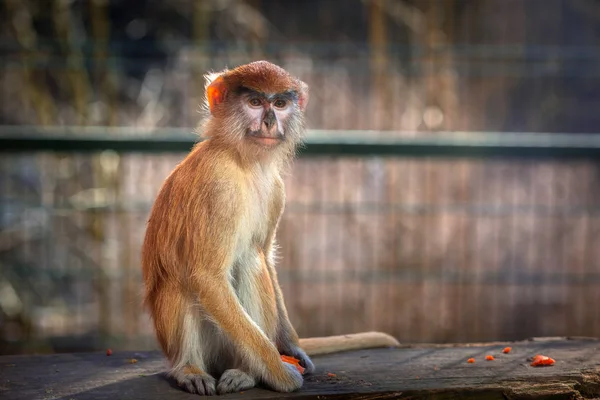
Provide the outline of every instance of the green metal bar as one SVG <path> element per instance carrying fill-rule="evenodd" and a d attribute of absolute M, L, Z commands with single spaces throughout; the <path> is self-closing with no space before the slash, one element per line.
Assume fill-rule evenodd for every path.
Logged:
<path fill-rule="evenodd" d="M 301 156 L 378 156 L 401 157 L 487 157 L 514 158 L 589 159 L 600 160 L 600 135 L 594 134 L 501 133 L 491 132 L 452 132 L 426 133 L 363 131 L 342 131 L 308 130 L 304 146 L 299 151 Z M 0 127 L 0 152 L 8 153 L 23 152 L 94 152 L 111 150 L 122 153 L 147 153 L 188 152 L 199 139 L 199 135 L 194 135 L 191 128 L 171 128 L 146 131 L 125 127 L 118 128 L 96 127 L 63 127 L 49 128 L 14 126 Z"/>
<path fill-rule="evenodd" d="M 451 204 L 419 204 L 361 203 L 357 204 L 339 203 L 305 203 L 290 201 L 286 206 L 286 213 L 304 215 L 311 214 L 326 215 L 367 214 L 389 214 L 393 212 L 414 215 L 441 214 L 462 214 L 485 217 L 504 217 L 512 215 L 524 215 L 544 217 L 567 217 L 574 218 L 586 216 L 600 217 L 600 206 L 580 204 L 550 206 L 541 204 L 498 204 L 494 205 L 486 204 L 457 203 Z M 131 213 L 146 213 L 150 211 L 153 202 L 131 202 L 125 205 L 118 205 L 114 203 L 98 205 L 93 204 L 69 205 L 63 205 L 51 208 L 45 208 L 38 202 L 29 202 L 17 197 L 13 198 L 0 198 L 0 208 L 10 206 L 16 211 L 26 209 L 31 212 L 37 210 L 49 213 L 55 216 L 67 216 L 75 212 L 83 212 L 104 214 Z"/>

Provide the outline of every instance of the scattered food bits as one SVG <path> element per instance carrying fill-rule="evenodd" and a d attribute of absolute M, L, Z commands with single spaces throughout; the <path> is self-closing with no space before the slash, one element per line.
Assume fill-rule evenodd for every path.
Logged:
<path fill-rule="evenodd" d="M 328 377 L 334 377 L 338 376 L 334 373 L 328 373 L 328 375 L 327 373 Z"/>
<path fill-rule="evenodd" d="M 507 354 L 511 352 L 512 348 L 510 347 L 506 347 L 503 349 L 503 353 Z"/>
<path fill-rule="evenodd" d="M 532 361 L 531 366 L 551 366 L 555 364 L 555 360 L 549 357 L 541 355 L 537 355 L 533 358 L 533 363 Z"/>
<path fill-rule="evenodd" d="M 133 358 L 131 359 L 126 360 L 129 362 L 127 363 L 134 364 L 138 362 L 138 361 L 139 360 Z"/>
<path fill-rule="evenodd" d="M 111 356 L 112 355 L 112 351 L 111 349 L 107 349 L 106 354 L 107 356 Z"/>
<path fill-rule="evenodd" d="M 466 361 L 469 363 L 475 363 L 475 359 L 474 358 L 470 358 Z"/>
<path fill-rule="evenodd" d="M 296 366 L 297 370 L 302 374 L 304 374 L 305 368 L 303 367 L 299 364 L 299 360 L 293 357 L 284 355 L 282 355 L 280 356 L 282 361 Z"/>
<path fill-rule="evenodd" d="M 484 358 L 489 361 L 493 361 L 494 359 L 495 358 L 491 355 L 488 355 Z"/>

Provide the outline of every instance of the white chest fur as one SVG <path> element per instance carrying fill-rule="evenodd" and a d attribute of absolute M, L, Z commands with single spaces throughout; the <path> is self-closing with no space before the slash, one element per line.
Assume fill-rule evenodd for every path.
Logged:
<path fill-rule="evenodd" d="M 244 206 L 243 221 L 240 227 L 238 234 L 239 245 L 243 247 L 253 247 L 257 245 L 262 245 L 266 239 L 269 229 L 269 214 L 272 202 L 275 180 L 275 173 L 267 167 L 257 166 L 246 176 L 246 181 L 244 197 Z"/>
<path fill-rule="evenodd" d="M 276 176 L 274 172 L 266 167 L 258 166 L 247 175 L 244 196 L 244 211 L 237 235 L 237 244 L 236 259 L 230 273 L 232 285 L 242 305 L 253 321 L 261 328 L 263 323 L 261 305 L 257 301 L 260 297 L 257 293 L 259 289 L 256 284 L 256 276 L 261 273 L 261 261 L 259 251 L 265 243 L 270 227 L 270 220 L 269 215 L 275 188 Z"/>

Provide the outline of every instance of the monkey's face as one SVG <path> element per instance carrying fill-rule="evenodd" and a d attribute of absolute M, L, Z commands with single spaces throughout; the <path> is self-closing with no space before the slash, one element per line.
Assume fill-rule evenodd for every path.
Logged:
<path fill-rule="evenodd" d="M 245 138 L 248 141 L 259 146 L 268 148 L 276 146 L 287 140 L 294 140 L 295 131 L 294 126 L 297 122 L 295 117 L 298 113 L 298 98 L 296 93 L 292 91 L 280 93 L 264 93 L 245 88 L 241 88 L 239 97 L 244 117 L 247 123 L 246 127 Z"/>
<path fill-rule="evenodd" d="M 235 147 L 240 153 L 250 157 L 259 156 L 266 154 L 283 156 L 281 160 L 292 157 L 297 144 L 301 141 L 305 128 L 304 114 L 309 98 L 307 85 L 274 64 L 264 61 L 258 61 L 232 69 L 207 75 L 206 104 L 212 118 L 207 118 L 203 128 L 205 137 L 213 138 L 216 142 Z"/>

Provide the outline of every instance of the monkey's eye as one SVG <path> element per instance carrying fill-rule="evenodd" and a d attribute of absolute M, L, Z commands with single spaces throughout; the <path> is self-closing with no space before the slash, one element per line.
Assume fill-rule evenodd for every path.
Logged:
<path fill-rule="evenodd" d="M 249 104 L 253 107 L 260 107 L 262 104 L 260 100 L 256 98 L 253 98 L 249 100 Z"/>
<path fill-rule="evenodd" d="M 279 99 L 274 102 L 274 106 L 278 108 L 284 108 L 287 104 L 285 100 Z"/>

